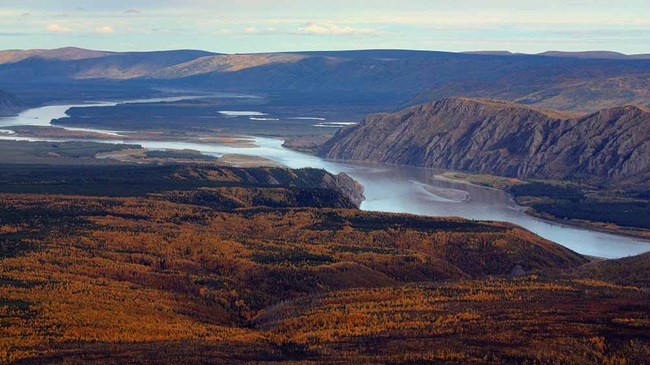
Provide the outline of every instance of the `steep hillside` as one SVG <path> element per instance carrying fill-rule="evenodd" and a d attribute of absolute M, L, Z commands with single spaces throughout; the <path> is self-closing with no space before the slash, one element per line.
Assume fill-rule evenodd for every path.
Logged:
<path fill-rule="evenodd" d="M 16 96 L 10 93 L 0 90 L 0 116 L 12 115 L 18 111 L 22 107 L 22 103 L 18 99 Z"/>
<path fill-rule="evenodd" d="M 155 193 L 158 198 L 188 202 L 197 202 L 214 207 L 226 207 L 230 209 L 254 206 L 289 206 L 347 208 L 357 208 L 364 199 L 362 186 L 344 173 L 333 175 L 323 170 L 307 168 L 295 170 L 263 167 L 253 168 L 242 168 L 206 165 L 170 165 L 154 166 L 150 165 L 92 166 L 49 166 L 16 164 L 18 165 L 4 165 L 0 173 L 0 192 L 15 193 L 39 193 L 102 196 L 136 196 Z"/>
<path fill-rule="evenodd" d="M 360 125 L 342 130 L 323 146 L 321 153 L 326 158 L 371 161 L 486 173 L 521 178 L 566 179 L 611 185 L 630 184 L 644 185 L 650 181 L 650 110 L 632 106 L 607 109 L 581 117 L 572 117 L 564 113 L 540 110 L 507 102 L 461 98 L 449 98 L 418 106 L 393 114 L 369 115 Z"/>

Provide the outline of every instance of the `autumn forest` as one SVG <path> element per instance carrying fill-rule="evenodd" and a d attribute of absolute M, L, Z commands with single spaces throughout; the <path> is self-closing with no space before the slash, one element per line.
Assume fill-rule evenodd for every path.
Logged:
<path fill-rule="evenodd" d="M 650 256 L 602 262 L 576 253 L 511 224 L 359 211 L 347 193 L 332 183 L 336 177 L 318 170 L 250 169 L 197 166 L 133 167 L 159 184 L 129 185 L 129 174 L 101 167 L 78 168 L 72 173 L 50 171 L 37 181 L 18 166 L 4 169 L 0 209 L 0 362 L 21 364 L 140 363 L 347 363 L 422 364 L 430 363 L 549 364 L 645 364 L 650 357 Z M 67 190 L 83 178 L 83 194 Z"/>

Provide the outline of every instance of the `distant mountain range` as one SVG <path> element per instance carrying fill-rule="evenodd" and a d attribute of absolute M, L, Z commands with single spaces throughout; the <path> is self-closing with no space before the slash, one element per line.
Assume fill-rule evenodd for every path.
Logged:
<path fill-rule="evenodd" d="M 321 153 L 326 158 L 369 161 L 485 173 L 520 178 L 537 178 L 582 181 L 613 186 L 631 185 L 650 186 L 650 110 L 641 107 L 629 106 L 606 109 L 580 117 L 561 112 L 541 110 L 508 102 L 462 98 L 448 98 L 406 109 L 397 113 L 370 115 L 359 125 L 342 130 L 323 146 Z"/>
<path fill-rule="evenodd" d="M 0 51 L 0 84 L 19 95 L 34 95 L 33 90 L 48 87 L 58 90 L 65 86 L 68 93 L 73 89 L 96 88 L 100 85 L 118 86 L 124 89 L 134 90 L 161 87 L 270 94 L 292 94 L 308 99 L 326 99 L 335 104 L 346 101 L 351 95 L 369 100 L 390 110 L 451 96 L 460 96 L 497 98 L 539 107 L 586 112 L 624 104 L 650 105 L 650 59 L 644 59 L 643 55 L 629 56 L 603 52 L 571 53 L 548 52 L 543 55 L 512 55 L 499 52 L 472 54 L 425 51 L 391 50 L 296 52 L 230 55 L 191 50 L 148 52 L 111 52 L 65 48 L 52 50 Z M 42 99 L 58 97 L 56 92 L 44 93 Z"/>
<path fill-rule="evenodd" d="M 507 51 L 470 51 L 463 53 L 472 54 L 488 55 L 509 56 L 522 56 L 520 55 L 528 56 L 535 55 L 539 56 L 571 58 L 592 59 L 619 59 L 617 60 L 626 59 L 630 60 L 633 59 L 650 59 L 650 54 L 635 54 L 629 55 L 617 52 L 607 51 L 579 51 L 575 52 L 557 51 L 548 51 L 536 54 L 514 53 Z"/>

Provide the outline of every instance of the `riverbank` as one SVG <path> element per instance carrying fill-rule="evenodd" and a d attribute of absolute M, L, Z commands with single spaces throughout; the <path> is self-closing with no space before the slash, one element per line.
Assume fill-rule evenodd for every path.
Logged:
<path fill-rule="evenodd" d="M 638 227 L 627 227 L 618 225 L 613 223 L 580 219 L 566 219 L 535 209 L 532 205 L 536 200 L 526 195 L 519 195 L 513 194 L 513 187 L 517 185 L 527 184 L 528 182 L 518 179 L 481 174 L 474 174 L 454 172 L 445 172 L 436 177 L 445 180 L 450 180 L 486 188 L 502 190 L 510 194 L 516 203 L 524 213 L 532 217 L 559 224 L 580 228 L 594 230 L 607 233 L 650 240 L 650 229 L 646 229 Z M 550 205 L 554 202 L 550 199 L 545 202 Z"/>
<path fill-rule="evenodd" d="M 185 129 L 169 130 L 173 134 L 162 133 L 166 136 L 162 139 L 161 130 L 150 129 L 145 132 L 141 130 L 118 133 L 132 138 L 102 138 L 107 136 L 98 136 L 87 142 L 101 142 L 111 145 L 136 145 L 149 151 L 170 151 L 147 153 L 150 158 L 197 158 L 188 151 L 198 151 L 201 155 L 219 157 L 230 155 L 239 155 L 248 158 L 261 158 L 293 169 L 312 168 L 323 169 L 333 174 L 346 173 L 364 186 L 366 199 L 361 205 L 361 209 L 368 211 L 402 213 L 436 217 L 460 217 L 472 220 L 484 220 L 508 222 L 523 227 L 544 238 L 558 243 L 581 254 L 607 258 L 616 258 L 639 254 L 650 251 L 650 241 L 557 224 L 531 217 L 515 208 L 511 198 L 502 190 L 479 188 L 458 182 L 446 182 L 433 178 L 437 171 L 412 167 L 357 163 L 348 161 L 332 161 L 283 147 L 284 139 L 256 136 L 251 130 L 243 140 L 232 141 L 233 134 L 218 130 L 189 132 Z M 67 110 L 75 105 L 33 108 L 22 113 L 18 117 L 1 119 L 0 126 L 4 129 L 17 126 L 46 126 L 52 128 L 50 120 L 64 118 Z M 76 138 L 21 138 L 14 134 L 10 136 L 0 136 L 4 139 L 39 141 L 43 143 L 53 143 L 84 142 Z M 462 202 L 440 199 L 437 193 L 450 191 L 445 189 L 468 191 L 470 198 Z M 96 106 L 111 109 L 113 104 L 97 102 Z M 69 131 L 74 130 L 64 124 L 57 128 Z M 434 187 L 434 191 L 423 189 L 422 184 Z M 91 131 L 106 134 L 106 130 L 94 129 Z M 161 108 L 156 112 L 165 113 L 165 108 Z M 74 128 L 76 134 L 80 128 Z M 209 138 L 196 139 L 200 136 Z"/>

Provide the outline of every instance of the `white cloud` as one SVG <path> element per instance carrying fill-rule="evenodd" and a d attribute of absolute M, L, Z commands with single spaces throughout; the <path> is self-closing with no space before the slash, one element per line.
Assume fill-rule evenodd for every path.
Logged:
<path fill-rule="evenodd" d="M 113 27 L 108 25 L 103 25 L 105 26 L 97 27 L 94 30 L 95 33 L 100 33 L 105 34 L 114 33 L 114 31 Z"/>
<path fill-rule="evenodd" d="M 60 24 L 52 23 L 54 24 L 49 24 L 46 28 L 48 31 L 53 32 L 67 32 L 71 31 L 71 29 L 63 26 L 58 25 Z"/>
<path fill-rule="evenodd" d="M 277 29 L 273 27 L 267 27 L 261 28 L 254 26 L 253 26 L 245 28 L 242 32 L 237 32 L 235 33 L 246 35 L 274 35 L 283 34 L 282 32 Z M 231 31 L 226 30 L 226 32 L 221 32 L 224 33 L 228 33 Z"/>
<path fill-rule="evenodd" d="M 380 30 L 367 28 L 358 28 L 347 26 L 341 26 L 331 23 L 324 23 L 320 24 L 314 23 L 309 23 L 300 29 L 301 34 L 330 36 L 372 36 L 385 34 L 386 32 Z"/>

